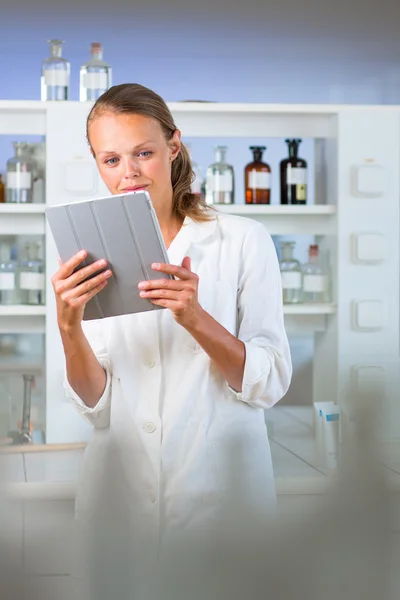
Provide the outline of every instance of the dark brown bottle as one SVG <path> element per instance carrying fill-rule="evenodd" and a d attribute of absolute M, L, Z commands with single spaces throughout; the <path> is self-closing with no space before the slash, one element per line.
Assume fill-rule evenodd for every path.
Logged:
<path fill-rule="evenodd" d="M 270 204 L 270 183 L 271 171 L 270 166 L 266 163 L 262 162 L 262 155 L 266 147 L 262 146 L 251 146 L 250 149 L 253 153 L 253 161 L 246 165 L 245 170 L 245 198 L 246 204 Z"/>
<path fill-rule="evenodd" d="M 5 188 L 4 184 L 1 173 L 0 175 L 0 203 L 4 203 L 5 201 Z"/>
<path fill-rule="evenodd" d="M 306 204 L 307 200 L 307 162 L 303 159 L 298 157 L 298 149 L 302 139 L 288 139 L 284 141 L 288 144 L 289 153 L 289 157 L 281 161 L 280 166 L 281 200 L 281 204 Z"/>

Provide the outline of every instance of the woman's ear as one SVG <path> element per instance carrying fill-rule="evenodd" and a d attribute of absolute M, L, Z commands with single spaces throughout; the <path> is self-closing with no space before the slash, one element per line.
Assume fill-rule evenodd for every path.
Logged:
<path fill-rule="evenodd" d="M 176 129 L 174 132 L 172 137 L 169 143 L 171 154 L 170 158 L 172 162 L 175 158 L 176 158 L 180 151 L 181 147 L 181 134 L 180 130 Z"/>

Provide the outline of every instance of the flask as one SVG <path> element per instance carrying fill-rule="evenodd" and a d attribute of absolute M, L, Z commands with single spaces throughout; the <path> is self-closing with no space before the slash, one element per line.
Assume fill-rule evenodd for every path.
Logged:
<path fill-rule="evenodd" d="M 289 157 L 281 161 L 280 166 L 281 203 L 282 204 L 306 204 L 307 200 L 307 162 L 298 156 L 298 149 L 302 139 L 285 139 L 288 145 Z"/>
<path fill-rule="evenodd" d="M 110 65 L 103 60 L 103 51 L 102 44 L 94 41 L 91 45 L 91 58 L 80 67 L 80 101 L 95 101 L 106 91 L 111 87 L 112 70 Z"/>
<path fill-rule="evenodd" d="M 234 171 L 232 166 L 226 163 L 225 159 L 227 150 L 227 146 L 215 146 L 215 162 L 208 167 L 206 175 L 206 204 L 233 204 L 234 200 Z"/>
<path fill-rule="evenodd" d="M 245 198 L 246 204 L 270 204 L 270 184 L 271 170 L 269 165 L 262 161 L 262 155 L 266 148 L 265 146 L 250 146 L 250 149 L 253 153 L 253 161 L 247 164 L 245 168 Z"/>
<path fill-rule="evenodd" d="M 70 75 L 70 62 L 62 57 L 62 47 L 63 41 L 54 39 L 49 40 L 50 48 L 50 56 L 43 60 L 42 64 L 41 87 L 41 101 L 63 101 L 68 100 L 69 95 Z"/>

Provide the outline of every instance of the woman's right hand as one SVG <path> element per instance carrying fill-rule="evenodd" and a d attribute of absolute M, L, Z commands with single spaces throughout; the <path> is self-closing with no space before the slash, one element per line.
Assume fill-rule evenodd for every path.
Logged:
<path fill-rule="evenodd" d="M 58 325 L 61 331 L 68 333 L 77 328 L 81 328 L 81 322 L 83 318 L 84 309 L 88 301 L 106 286 L 108 278 L 112 275 L 111 271 L 107 270 L 95 275 L 93 275 L 99 271 L 104 269 L 108 262 L 103 259 L 80 269 L 74 273 L 75 268 L 79 266 L 87 255 L 86 251 L 81 251 L 63 264 L 60 262 L 60 268 L 55 274 L 52 279 L 52 283 L 56 298 Z M 91 276 L 86 282 L 84 280 Z"/>

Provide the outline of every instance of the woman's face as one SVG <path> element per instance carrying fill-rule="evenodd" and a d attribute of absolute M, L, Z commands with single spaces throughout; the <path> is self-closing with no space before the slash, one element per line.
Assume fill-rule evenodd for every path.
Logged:
<path fill-rule="evenodd" d="M 167 143 L 159 122 L 154 119 L 141 115 L 104 113 L 94 118 L 89 127 L 90 144 L 102 179 L 111 193 L 116 194 L 144 189 L 148 191 L 154 204 L 158 205 L 172 199 L 171 168 L 172 162 L 179 153 L 180 145 L 180 132 L 176 130 L 171 140 Z"/>

